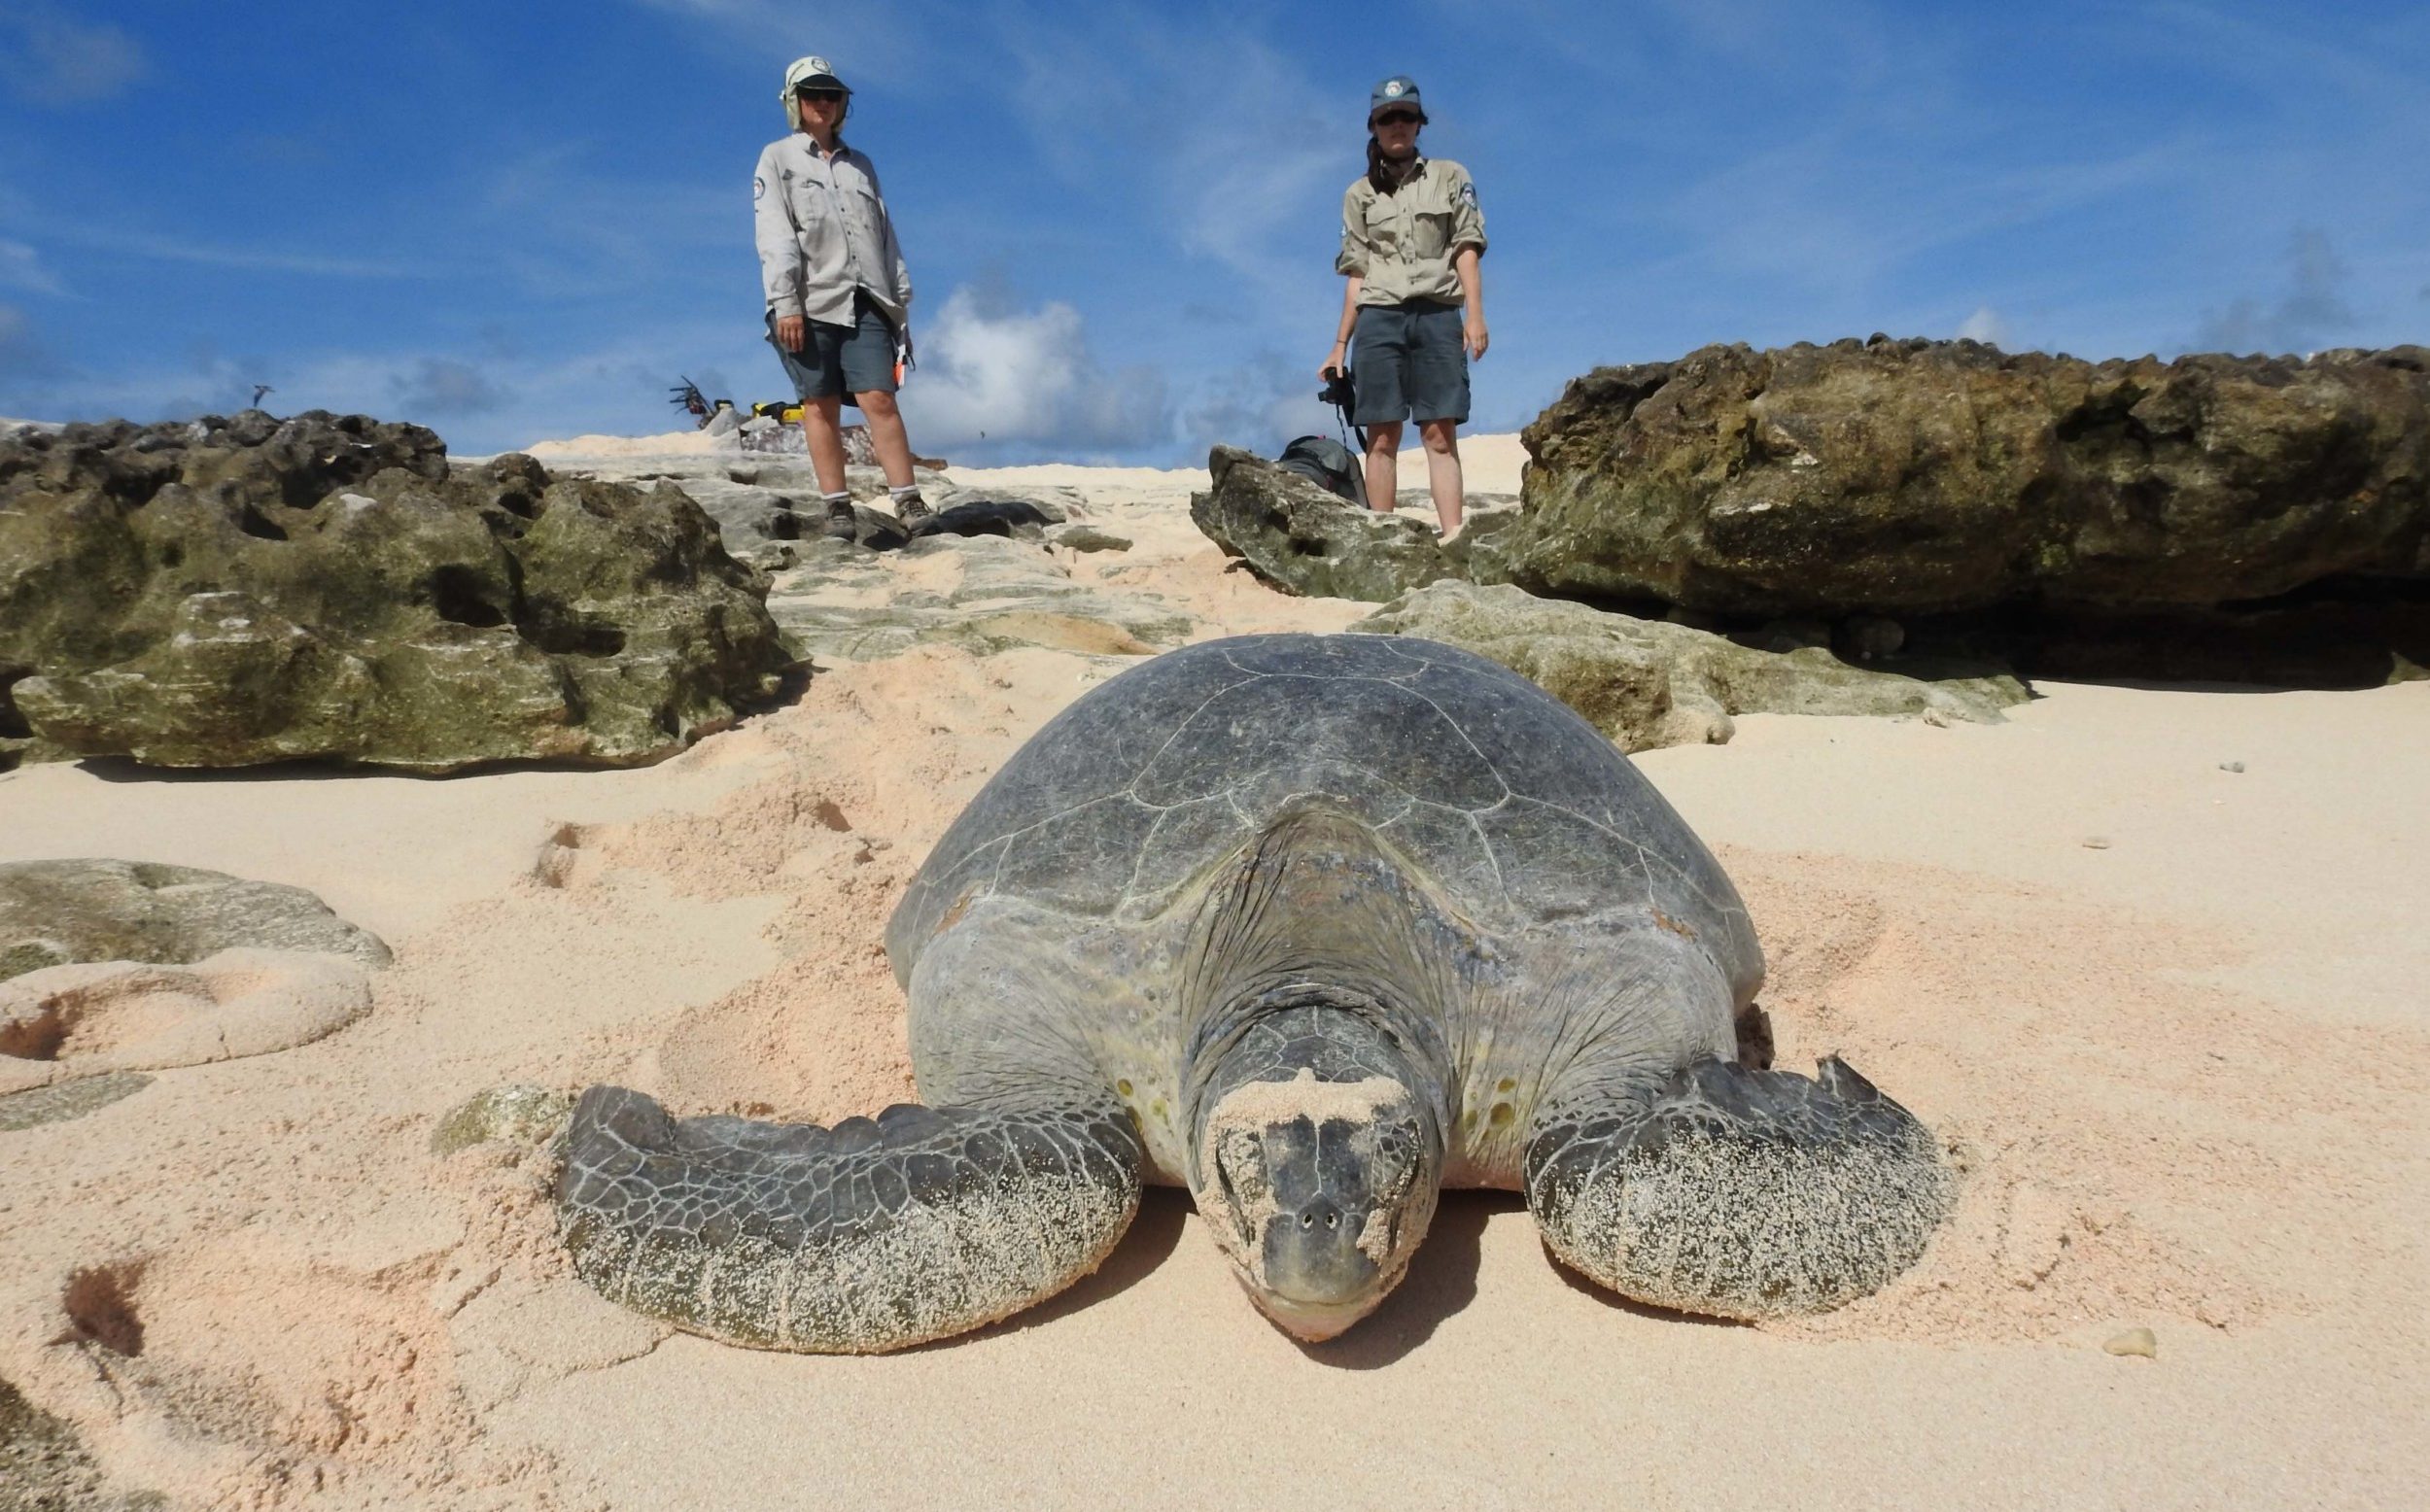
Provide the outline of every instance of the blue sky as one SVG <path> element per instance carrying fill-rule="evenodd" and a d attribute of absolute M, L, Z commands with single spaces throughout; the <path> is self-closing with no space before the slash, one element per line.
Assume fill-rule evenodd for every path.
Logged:
<path fill-rule="evenodd" d="M 465 454 L 585 431 L 648 432 L 677 423 L 664 392 L 682 373 L 743 402 L 784 393 L 761 331 L 748 184 L 757 150 L 783 130 L 775 94 L 786 60 L 830 55 L 858 92 L 848 137 L 877 159 L 913 267 L 922 365 L 903 396 L 918 449 L 974 463 L 1053 459 L 1195 464 L 1215 439 L 1267 449 L 1327 420 L 1311 396 L 1340 301 L 1332 264 L 1341 189 L 1360 169 L 1367 89 L 1387 72 L 1413 73 L 1430 105 L 1424 148 L 1472 168 L 1493 239 L 1484 266 L 1493 350 L 1476 370 L 1474 430 L 1515 429 L 1593 364 L 1669 358 L 1707 342 L 1961 333 L 2087 357 L 2430 342 L 2430 6 L 2409 3 L 1947 4 L 1747 0 L 1406 0 L 1402 5 L 1022 3 L 776 4 L 771 0 L 252 4 L 0 0 L 0 415 L 152 419 L 240 407 L 256 381 L 276 386 L 270 408 L 360 410 L 430 424 Z"/>

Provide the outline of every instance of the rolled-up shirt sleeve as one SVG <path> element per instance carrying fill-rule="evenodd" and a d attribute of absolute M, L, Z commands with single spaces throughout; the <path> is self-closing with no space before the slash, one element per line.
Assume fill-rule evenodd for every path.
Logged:
<path fill-rule="evenodd" d="M 754 172 L 753 199 L 756 248 L 761 266 L 767 312 L 779 318 L 804 314 L 801 250 L 774 145 L 762 152 Z"/>
<path fill-rule="evenodd" d="M 1462 247 L 1474 246 L 1481 256 L 1487 245 L 1483 217 L 1473 181 L 1463 169 L 1458 183 L 1451 187 L 1452 219 L 1451 249 L 1455 252 Z"/>
<path fill-rule="evenodd" d="M 1368 273 L 1370 250 L 1364 235 L 1363 220 L 1354 184 L 1344 194 L 1340 249 L 1336 261 L 1336 271 L 1346 276 L 1364 277 Z"/>

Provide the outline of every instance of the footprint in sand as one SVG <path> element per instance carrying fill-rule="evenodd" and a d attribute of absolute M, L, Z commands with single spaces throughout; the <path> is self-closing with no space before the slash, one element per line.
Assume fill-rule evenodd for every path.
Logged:
<path fill-rule="evenodd" d="M 320 1252 L 292 1248 L 279 1237 L 242 1236 L 225 1241 L 190 1240 L 170 1250 L 83 1264 L 56 1276 L 49 1341 L 53 1350 L 81 1357 L 82 1369 L 48 1372 L 52 1408 L 80 1425 L 107 1424 L 144 1443 L 152 1469 L 165 1479 L 213 1489 L 213 1505 L 281 1505 L 296 1486 L 342 1494 L 350 1505 L 404 1505 L 398 1474 L 472 1456 L 473 1428 L 451 1379 L 454 1354 L 443 1322 L 425 1300 L 432 1262 L 428 1256 L 367 1270 Z M 0 1507 L 12 1504 L 0 1484 Z"/>
<path fill-rule="evenodd" d="M 52 966 L 0 981 L 0 1094 L 17 1093 L 88 1077 L 196 1065 L 273 1052 L 316 1041 L 364 1016 L 372 1002 L 367 970 L 358 961 L 327 954 L 236 947 L 185 967 L 118 961 Z"/>

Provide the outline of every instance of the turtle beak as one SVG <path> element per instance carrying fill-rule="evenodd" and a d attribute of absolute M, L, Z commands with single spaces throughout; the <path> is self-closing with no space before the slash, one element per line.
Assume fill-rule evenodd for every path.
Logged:
<path fill-rule="evenodd" d="M 1262 1313 L 1295 1338 L 1307 1343 L 1323 1343 L 1339 1335 L 1367 1316 L 1381 1299 L 1382 1293 L 1353 1303 L 1332 1304 L 1297 1301 L 1274 1293 L 1262 1291 L 1242 1279 L 1245 1288 Z"/>

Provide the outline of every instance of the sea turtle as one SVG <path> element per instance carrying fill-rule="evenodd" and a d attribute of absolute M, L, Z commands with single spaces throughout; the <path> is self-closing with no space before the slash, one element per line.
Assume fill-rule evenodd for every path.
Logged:
<path fill-rule="evenodd" d="M 573 1109 L 560 1191 L 564 1233 L 579 1273 L 609 1298 L 706 1335 L 758 1347 L 879 1352 L 956 1333 L 1019 1312 L 1094 1269 L 1126 1231 L 1145 1181 L 1185 1186 L 1258 1307 L 1302 1339 L 1331 1338 L 1372 1309 L 1403 1276 L 1446 1186 L 1519 1188 L 1555 1255 L 1619 1294 L 1682 1311 L 1746 1318 L 1824 1309 L 1876 1289 L 1914 1260 L 1951 1202 L 1954 1184 L 1927 1128 L 1835 1057 L 1814 1079 L 1738 1065 L 1732 1025 L 1763 976 L 1745 907 L 1710 853 L 1623 755 L 1569 708 L 1505 669 L 1446 644 L 1390 636 L 1278 635 L 1222 639 L 1167 653 L 1109 680 L 1050 722 L 988 783 L 930 854 L 889 921 L 885 946 L 908 996 L 912 1064 L 925 1099 L 828 1128 L 670 1115 L 641 1092 L 595 1085 Z"/>

